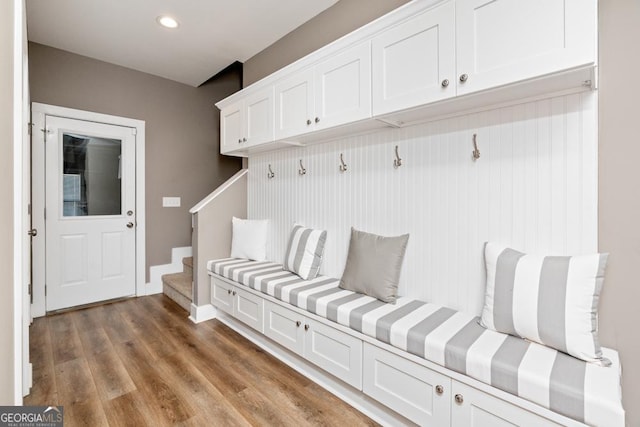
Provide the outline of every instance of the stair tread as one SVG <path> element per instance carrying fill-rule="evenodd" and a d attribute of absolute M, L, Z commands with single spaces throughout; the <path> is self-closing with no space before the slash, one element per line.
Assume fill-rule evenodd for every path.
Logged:
<path fill-rule="evenodd" d="M 193 268 L 193 257 L 185 257 L 182 259 L 182 263 L 187 266 Z"/>
<path fill-rule="evenodd" d="M 162 276 L 162 280 L 164 284 L 174 289 L 178 292 L 191 300 L 192 300 L 192 275 L 187 273 L 173 273 L 171 274 L 166 274 Z"/>

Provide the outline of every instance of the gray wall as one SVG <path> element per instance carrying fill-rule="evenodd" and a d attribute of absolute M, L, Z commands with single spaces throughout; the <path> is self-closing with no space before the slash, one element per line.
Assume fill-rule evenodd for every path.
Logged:
<path fill-rule="evenodd" d="M 144 120 L 146 124 L 146 267 L 147 281 L 149 266 L 170 263 L 171 247 L 191 246 L 191 217 L 188 210 L 241 168 L 241 160 L 219 155 L 219 113 L 213 103 L 239 90 L 241 84 L 239 72 L 230 72 L 197 88 L 122 67 L 35 43 L 29 43 L 29 54 L 31 101 Z M 182 198 L 181 208 L 162 208 L 162 196 L 178 196 Z"/>
<path fill-rule="evenodd" d="M 0 205 L 0 269 L 2 276 L 0 283 L 0 338 L 0 405 L 14 405 L 14 352 L 15 348 L 13 343 L 14 325 L 13 288 L 14 284 L 13 267 L 14 260 L 13 249 L 13 223 L 14 219 L 13 212 L 14 207 L 13 200 L 13 121 L 14 117 L 13 112 L 13 70 L 14 64 L 13 57 L 14 27 L 13 23 L 14 1 L 0 1 L 0 149 L 2 153 L 0 157 L 0 197 L 3 201 Z"/>
<path fill-rule="evenodd" d="M 603 345 L 619 350 L 623 367 L 623 401 L 627 416 L 627 425 L 640 426 L 640 408 L 637 404 L 640 400 L 640 339 L 635 331 L 640 322 L 640 287 L 638 283 L 637 267 L 640 263 L 640 200 L 638 188 L 640 181 L 640 139 L 634 125 L 637 120 L 640 91 L 634 83 L 633 73 L 640 68 L 640 56 L 635 48 L 629 49 L 629 42 L 640 40 L 640 3 L 636 0 L 600 0 L 600 33 L 599 150 L 599 233 L 600 251 L 610 253 L 602 299 L 600 303 L 600 335 Z M 391 1 L 341 0 L 337 4 L 247 61 L 244 68 L 244 85 L 248 85 L 403 3 L 397 0 Z"/>
<path fill-rule="evenodd" d="M 243 78 L 244 87 L 262 78 L 329 43 L 398 7 L 409 0 L 341 0 L 334 5 L 301 26 L 291 32 L 269 47 L 259 53 L 244 63 Z"/>
<path fill-rule="evenodd" d="M 623 399 L 629 426 L 640 426 L 640 341 L 637 327 L 640 323 L 640 284 L 638 278 L 638 267 L 640 263 L 640 200 L 638 188 L 640 181 L 640 138 L 636 127 L 638 119 L 640 91 L 634 81 L 634 72 L 640 68 L 640 57 L 636 44 L 640 37 L 640 2 L 636 0 L 599 0 L 600 33 L 599 38 L 599 85 L 599 242 L 601 251 L 610 253 L 601 304 L 600 336 L 604 345 L 617 349 L 621 352 L 623 371 Z"/>

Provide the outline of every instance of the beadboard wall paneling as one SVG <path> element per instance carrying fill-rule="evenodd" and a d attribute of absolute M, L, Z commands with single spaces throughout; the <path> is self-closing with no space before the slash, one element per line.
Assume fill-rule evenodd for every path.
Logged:
<path fill-rule="evenodd" d="M 482 251 L 484 241 L 497 241 L 528 252 L 563 254 L 589 253 L 597 251 L 597 93 L 586 92 L 501 108 L 399 129 L 386 129 L 373 134 L 257 155 L 249 159 L 248 218 L 271 220 L 268 258 L 279 261 L 283 259 L 289 233 L 294 222 L 329 231 L 321 274 L 340 278 L 346 259 L 351 227 L 383 235 L 411 234 L 401 277 L 400 294 L 436 303 L 478 315 L 483 302 L 485 276 Z M 475 132 L 481 156 L 476 162 L 471 159 Z M 403 166 L 394 169 L 394 148 L 397 144 Z M 346 172 L 339 171 L 340 152 L 348 168 Z M 268 164 L 276 174 L 272 180 L 267 177 Z M 307 173 L 299 175 L 300 159 Z"/>

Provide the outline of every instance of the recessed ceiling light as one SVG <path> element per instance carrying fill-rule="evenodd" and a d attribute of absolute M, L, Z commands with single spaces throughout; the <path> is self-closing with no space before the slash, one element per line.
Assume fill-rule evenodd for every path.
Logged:
<path fill-rule="evenodd" d="M 156 21 L 162 26 L 166 28 L 173 29 L 178 28 L 179 24 L 175 19 L 169 16 L 165 15 L 161 15 L 156 18 Z"/>

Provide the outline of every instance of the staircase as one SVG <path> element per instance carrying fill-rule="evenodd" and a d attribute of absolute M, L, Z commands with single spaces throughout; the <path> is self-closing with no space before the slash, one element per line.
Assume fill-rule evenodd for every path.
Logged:
<path fill-rule="evenodd" d="M 186 257 L 182 259 L 183 267 L 183 272 L 179 273 L 166 274 L 162 276 L 163 288 L 163 293 L 168 297 L 174 301 L 188 312 L 190 312 L 193 298 L 193 257 Z"/>

